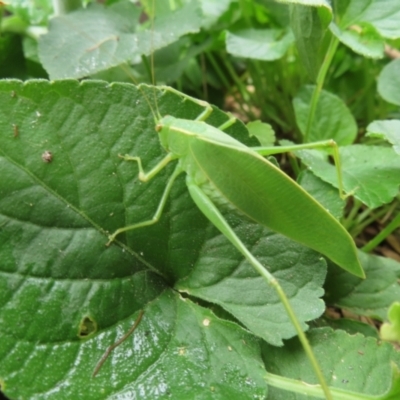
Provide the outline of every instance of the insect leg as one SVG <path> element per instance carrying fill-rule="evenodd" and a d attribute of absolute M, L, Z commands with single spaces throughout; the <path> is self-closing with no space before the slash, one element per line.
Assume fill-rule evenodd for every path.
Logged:
<path fill-rule="evenodd" d="M 139 170 L 139 174 L 138 176 L 140 181 L 146 182 L 153 178 L 156 175 L 171 161 L 175 158 L 172 153 L 168 153 L 155 167 L 148 172 L 146 173 L 144 170 L 142 166 L 141 158 L 136 156 L 124 155 L 125 156 L 119 155 L 119 157 L 124 159 L 126 161 L 136 161 L 138 165 Z"/>
<path fill-rule="evenodd" d="M 161 87 L 166 91 L 167 91 L 171 92 L 183 98 L 183 101 L 189 100 L 195 103 L 204 108 L 204 111 L 199 114 L 196 118 L 195 120 L 198 121 L 202 121 L 206 120 L 213 110 L 210 104 L 205 101 L 200 100 L 180 92 L 177 90 L 173 88 L 166 86 Z"/>
<path fill-rule="evenodd" d="M 276 278 L 257 260 L 238 237 L 209 197 L 193 181 L 187 180 L 188 189 L 192 198 L 198 207 L 203 213 L 230 241 L 242 254 L 265 280 L 270 285 L 275 289 L 292 323 L 295 328 L 299 338 L 316 374 L 327 399 L 332 399 L 330 392 L 315 356 L 299 322 L 291 306 L 287 297 Z"/>
<path fill-rule="evenodd" d="M 109 241 L 107 242 L 106 247 L 110 245 L 120 233 L 152 225 L 157 223 L 162 214 L 164 208 L 168 197 L 171 190 L 174 182 L 178 175 L 183 171 L 178 164 L 173 173 L 170 177 L 168 181 L 154 216 L 151 219 L 121 228 L 118 229 L 112 234 L 108 237 Z"/>

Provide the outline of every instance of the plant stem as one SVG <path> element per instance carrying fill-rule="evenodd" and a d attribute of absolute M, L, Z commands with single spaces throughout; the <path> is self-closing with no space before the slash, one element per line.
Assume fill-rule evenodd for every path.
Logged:
<path fill-rule="evenodd" d="M 362 250 L 366 252 L 370 252 L 390 234 L 396 229 L 400 226 L 400 214 L 398 214 L 383 230 L 368 243 L 360 250 Z"/>
<path fill-rule="evenodd" d="M 80 0 L 54 0 L 52 1 L 54 10 L 56 16 L 63 15 L 68 14 L 68 13 L 78 9 L 82 8 L 82 1 Z"/>
<path fill-rule="evenodd" d="M 311 100 L 310 109 L 307 120 L 306 131 L 304 137 L 304 142 L 308 142 L 312 125 L 314 120 L 316 109 L 322 89 L 326 76 L 328 70 L 339 43 L 339 40 L 333 35 L 332 35 L 328 49 L 326 53 L 322 64 L 319 71 L 316 82 L 316 86 L 313 92 Z"/>
<path fill-rule="evenodd" d="M 266 380 L 267 384 L 278 388 L 292 392 L 301 394 L 307 396 L 311 396 L 316 398 L 320 398 L 324 399 L 325 395 L 320 385 L 319 384 L 311 385 L 305 382 L 281 376 L 270 373 L 267 372 Z M 333 400 L 378 400 L 378 396 L 372 396 L 361 393 L 352 392 L 330 387 L 330 390 Z"/>

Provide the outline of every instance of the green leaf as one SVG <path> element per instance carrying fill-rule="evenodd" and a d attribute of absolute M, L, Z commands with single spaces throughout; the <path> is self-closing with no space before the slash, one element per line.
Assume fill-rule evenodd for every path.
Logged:
<path fill-rule="evenodd" d="M 256 137 L 259 142 L 262 146 L 273 146 L 275 142 L 275 133 L 271 125 L 260 121 L 259 120 L 249 122 L 246 126 L 250 134 L 248 135 Z"/>
<path fill-rule="evenodd" d="M 292 33 L 276 29 L 265 29 L 261 30 L 251 29 L 246 29 L 234 32 L 227 32 L 226 39 L 227 52 L 238 57 L 267 61 L 271 61 L 279 59 L 284 56 L 287 50 L 294 40 Z"/>
<path fill-rule="evenodd" d="M 235 0 L 219 0 L 217 3 L 213 0 L 202 0 L 200 3 L 204 17 L 203 23 L 203 27 L 210 29 L 213 23 L 214 25 L 218 20 L 229 8 L 234 1 Z"/>
<path fill-rule="evenodd" d="M 354 335 L 359 333 L 366 337 L 372 337 L 376 339 L 380 339 L 379 338 L 378 332 L 376 328 L 366 323 L 357 320 L 346 318 L 331 319 L 331 318 L 318 319 L 317 323 L 318 327 L 327 326 L 331 327 L 333 329 L 346 331 L 349 335 Z"/>
<path fill-rule="evenodd" d="M 357 25 L 361 22 L 366 22 L 372 24 L 379 32 L 385 38 L 395 39 L 400 37 L 400 28 L 399 24 L 400 12 L 400 4 L 398 1 L 376 0 L 363 1 L 357 0 L 351 0 L 343 3 L 344 6 L 340 16 L 340 25 L 342 28 Z"/>
<path fill-rule="evenodd" d="M 226 238 L 220 235 L 207 241 L 204 246 L 202 255 L 198 259 L 193 270 L 176 283 L 176 288 L 191 295 L 220 305 L 238 319 L 251 331 L 273 345 L 282 345 L 282 339 L 293 337 L 295 331 L 274 289 L 266 284 L 248 263 L 243 262 L 238 252 L 233 252 Z M 322 314 L 325 307 L 320 298 L 323 294 L 320 289 L 324 281 L 325 275 L 324 260 L 316 253 L 260 226 L 240 223 L 234 215 L 226 215 L 231 226 L 235 226 L 235 231 L 257 259 L 261 261 L 278 280 L 286 293 L 298 319 L 302 321 L 303 329 L 307 327 L 303 322 L 313 320 Z M 220 261 L 225 261 L 223 267 Z"/>
<path fill-rule="evenodd" d="M 400 182 L 400 157 L 396 154 L 392 148 L 362 145 L 352 145 L 339 148 L 341 163 L 344 189 L 347 193 L 351 193 L 370 208 L 375 208 L 390 202 L 398 193 L 398 189 Z M 314 150 L 301 150 L 295 152 L 316 176 L 338 188 L 336 168 L 325 159 L 321 157 L 321 153 Z"/>
<path fill-rule="evenodd" d="M 359 252 L 360 259 L 366 274 L 366 279 L 364 280 L 350 276 L 350 274 L 343 272 L 338 268 L 330 265 L 328 272 L 328 278 L 325 285 L 326 295 L 326 299 L 328 303 L 342 308 L 347 309 L 356 314 L 376 318 L 382 320 L 386 319 L 388 310 L 392 303 L 400 298 L 400 289 L 398 282 L 400 275 L 400 263 L 391 259 L 363 253 Z"/>
<path fill-rule="evenodd" d="M 398 105 L 400 105 L 400 93 L 398 89 L 400 84 L 400 58 L 392 61 L 384 67 L 381 73 L 378 78 L 378 91 L 382 98 L 391 103 Z"/>
<path fill-rule="evenodd" d="M 400 342 L 400 302 L 394 302 L 390 307 L 388 311 L 388 317 L 389 323 L 384 323 L 381 327 L 380 331 L 382 339 L 387 341 Z"/>
<path fill-rule="evenodd" d="M 387 399 L 391 397 L 386 397 L 393 388 L 393 384 L 398 385 L 398 373 L 393 375 L 391 362 L 400 365 L 400 354 L 389 343 L 382 343 L 370 337 L 366 338 L 360 334 L 350 335 L 343 331 L 334 331 L 328 328 L 312 329 L 307 336 L 310 342 L 335 399 L 352 398 L 343 396 L 353 394 L 353 399 L 360 399 L 367 395 L 380 396 L 375 399 Z M 266 345 L 263 346 L 264 361 L 269 372 L 308 383 L 304 387 L 318 383 L 297 338 L 289 341 L 284 348 L 278 348 Z M 308 399 L 309 397 L 280 390 L 269 385 L 268 399 L 279 400 L 298 400 Z M 398 387 L 395 393 L 399 394 Z"/>
<path fill-rule="evenodd" d="M 19 337 L 12 335 L 1 335 L 0 350 L 2 360 L 0 371 L 4 391 L 11 398 L 32 398 L 53 399 L 61 392 L 63 398 L 76 398 L 95 399 L 116 397 L 150 399 L 169 397 L 176 399 L 184 399 L 202 396 L 218 399 L 252 399 L 265 396 L 267 389 L 264 379 L 265 372 L 260 356 L 259 344 L 252 339 L 251 335 L 234 323 L 220 320 L 208 310 L 182 298 L 171 290 L 167 290 L 155 300 L 146 306 L 142 320 L 133 334 L 111 353 L 96 377 L 92 377 L 93 370 L 107 347 L 118 339 L 132 326 L 135 315 L 119 321 L 118 326 L 108 325 L 98 334 L 86 340 L 78 340 L 77 336 L 65 339 L 61 336 L 52 340 L 45 335 L 39 344 L 37 338 Z"/>
<path fill-rule="evenodd" d="M 353 50 L 353 51 L 366 57 L 375 58 L 382 58 L 384 54 L 384 40 L 375 27 L 369 23 L 361 22 L 356 25 L 351 25 L 345 29 L 332 22 L 330 26 L 331 32 L 344 44 Z"/>
<path fill-rule="evenodd" d="M 380 121 L 374 121 L 367 126 L 367 132 L 365 136 L 382 138 L 392 144 L 394 151 L 398 154 L 400 154 L 400 120 L 382 120 Z"/>
<path fill-rule="evenodd" d="M 325 51 L 324 39 L 327 28 L 333 15 L 329 12 L 322 13 L 320 8 L 305 6 L 298 4 L 293 4 L 291 8 L 291 24 L 296 40 L 296 45 L 303 65 L 307 70 L 311 78 L 315 81 L 319 71 Z"/>
<path fill-rule="evenodd" d="M 123 2 L 107 8 L 97 5 L 52 19 L 50 24 L 49 33 L 41 38 L 39 45 L 39 55 L 43 65 L 52 79 L 71 78 L 81 78 L 122 64 L 140 62 L 140 55 L 147 55 L 178 40 L 181 35 L 198 31 L 201 25 L 200 10 L 190 4 L 178 10 L 173 14 L 167 14 L 155 20 L 152 28 L 139 30 L 140 9 L 130 2 Z M 177 19 L 180 23 L 176 24 Z"/>
<path fill-rule="evenodd" d="M 183 176 L 174 185 L 168 204 L 158 224 L 122 235 L 116 244 L 106 248 L 107 234 L 122 226 L 152 218 L 173 166 L 144 185 L 138 181 L 136 164 L 121 160 L 117 154 L 139 154 L 147 170 L 165 157 L 153 125 L 152 102 L 156 100 L 160 114 L 193 119 L 203 110 L 201 106 L 167 89 L 92 81 L 29 81 L 25 83 L 9 80 L 0 83 L 0 288 L 0 359 L 0 374 L 5 390 L 10 396 L 32 398 L 35 393 L 49 397 L 59 389 L 76 399 L 78 390 L 87 390 L 86 398 L 97 398 L 103 388 L 111 396 L 125 390 L 138 390 L 138 376 L 144 380 L 143 387 L 158 387 L 152 377 L 158 376 L 174 398 L 187 398 L 192 381 L 211 386 L 224 398 L 234 390 L 241 399 L 265 392 L 265 384 L 260 386 L 255 370 L 264 373 L 255 355 L 254 340 L 235 325 L 228 328 L 246 342 L 253 355 L 246 356 L 243 352 L 227 366 L 215 363 L 215 369 L 207 365 L 199 372 L 203 360 L 216 351 L 212 339 L 196 340 L 196 358 L 180 365 L 176 358 L 191 339 L 189 332 L 198 330 L 198 323 L 170 312 L 170 288 L 178 287 L 185 281 L 198 284 L 215 276 L 221 281 L 223 292 L 206 293 L 208 301 L 230 307 L 228 299 L 235 299 L 238 317 L 265 336 L 273 336 L 276 343 L 295 334 L 281 306 L 267 286 L 239 256 L 228 242 L 205 218 L 190 199 Z M 322 287 L 325 274 L 324 262 L 319 255 L 234 215 L 231 219 L 240 236 L 278 277 L 303 325 L 323 312 Z M 142 308 L 146 312 L 137 331 L 112 354 L 98 374 L 106 373 L 109 379 L 92 379 L 90 375 L 105 349 L 130 328 Z M 241 379 L 230 390 L 231 382 L 222 389 L 211 379 L 226 368 L 237 376 L 252 377 L 249 385 Z M 238 139 L 249 140 L 247 130 L 238 122 L 228 130 Z M 229 117 L 216 109 L 206 122 L 218 126 Z M 236 348 L 236 340 L 223 330 L 227 348 Z M 259 316 L 268 314 L 277 320 L 256 322 Z M 178 303 L 190 304 L 190 314 L 194 314 L 191 301 L 179 299 Z M 163 360 L 165 345 L 173 355 Z M 187 377 L 180 388 L 177 375 Z M 133 357 L 129 363 L 123 355 L 127 353 Z M 264 331 L 278 328 L 283 331 L 270 333 Z M 158 328 L 147 328 L 147 324 L 157 324 Z M 141 354 L 136 356 L 139 346 L 144 346 Z M 147 398 L 154 399 L 154 392 L 149 392 Z M 230 281 L 232 285 L 223 284 L 223 280 Z"/>
<path fill-rule="evenodd" d="M 333 216 L 339 220 L 343 215 L 343 210 L 345 205 L 345 201 L 338 196 L 338 190 L 328 183 L 324 181 L 316 176 L 309 170 L 305 170 L 298 176 L 298 181 L 303 188 L 309 193 L 333 215 Z"/>
<path fill-rule="evenodd" d="M 329 0 L 276 0 L 280 3 L 289 4 L 299 4 L 305 6 L 323 7 L 327 12 L 331 12 L 332 8 Z"/>
<path fill-rule="evenodd" d="M 353 143 L 357 133 L 357 125 L 349 109 L 339 97 L 322 89 L 315 113 L 315 117 L 311 126 L 309 137 L 310 142 L 328 139 L 333 139 L 340 145 L 345 145 Z M 300 89 L 293 101 L 297 124 L 303 135 L 305 135 L 307 127 L 307 120 L 310 110 L 310 104 L 314 86 L 308 85 Z"/>

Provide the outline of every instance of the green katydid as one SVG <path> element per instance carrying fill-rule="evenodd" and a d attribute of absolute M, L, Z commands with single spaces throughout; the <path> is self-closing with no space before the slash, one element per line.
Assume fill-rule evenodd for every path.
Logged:
<path fill-rule="evenodd" d="M 174 182 L 178 175 L 185 172 L 188 190 L 194 202 L 203 213 L 233 244 L 268 283 L 275 288 L 289 316 L 308 355 L 326 395 L 330 399 L 329 392 L 319 367 L 301 327 L 285 294 L 277 281 L 243 244 L 221 214 L 214 202 L 214 198 L 218 197 L 255 221 L 291 238 L 322 253 L 342 267 L 358 276 L 364 275 L 356 254 L 356 248 L 351 237 L 338 221 L 297 184 L 271 163 L 260 155 L 265 153 L 266 149 L 261 147 L 253 150 L 222 131 L 234 123 L 235 119 L 231 118 L 218 128 L 208 125 L 205 121 L 212 111 L 211 106 L 207 103 L 182 94 L 169 87 L 163 87 L 167 91 L 172 91 L 203 106 L 205 110 L 194 120 L 177 119 L 171 116 L 160 118 L 156 121 L 156 128 L 162 146 L 168 154 L 148 172 L 144 171 L 140 157 L 127 155 L 122 157 L 126 160 L 132 160 L 138 164 L 140 181 L 146 182 L 152 179 L 171 162 L 178 160 L 175 169 L 168 181 L 153 218 L 119 229 L 109 236 L 108 246 L 123 232 L 155 224 L 161 216 Z M 296 199 L 296 205 L 292 204 L 292 199 Z"/>

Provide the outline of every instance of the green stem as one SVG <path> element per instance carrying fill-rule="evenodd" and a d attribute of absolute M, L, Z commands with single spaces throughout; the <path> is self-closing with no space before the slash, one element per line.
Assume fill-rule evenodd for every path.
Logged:
<path fill-rule="evenodd" d="M 384 214 L 380 213 L 377 215 L 378 214 L 374 214 L 368 218 L 363 220 L 363 222 L 357 223 L 353 225 L 355 225 L 349 232 L 352 237 L 355 238 L 362 232 L 363 232 L 365 228 L 375 221 L 381 216 Z"/>
<path fill-rule="evenodd" d="M 298 393 L 302 395 L 325 399 L 325 395 L 320 385 L 311 385 L 305 382 L 273 374 L 266 372 L 266 381 L 268 385 L 294 393 Z M 358 393 L 330 387 L 331 398 L 334 400 L 378 400 L 382 396 L 372 396 L 362 393 Z"/>
<path fill-rule="evenodd" d="M 53 0 L 53 6 L 55 15 L 59 16 L 60 15 L 64 15 L 76 10 L 82 8 L 82 1 L 80 0 Z"/>
<path fill-rule="evenodd" d="M 353 202 L 354 202 L 352 207 L 350 211 L 346 217 L 342 219 L 342 224 L 349 232 L 350 230 L 354 224 L 354 219 L 355 219 L 358 212 L 362 205 L 362 202 L 354 198 Z"/>
<path fill-rule="evenodd" d="M 214 70 L 217 74 L 219 78 L 226 90 L 229 90 L 230 86 L 228 81 L 225 76 L 225 75 L 219 66 L 219 65 L 215 59 L 215 58 L 211 52 L 206 52 L 205 54 L 208 60 L 211 64 L 213 66 Z"/>
<path fill-rule="evenodd" d="M 400 214 L 398 214 L 383 230 L 368 243 L 361 249 L 366 252 L 370 252 L 390 234 L 396 229 L 400 226 Z"/>
<path fill-rule="evenodd" d="M 244 101 L 249 104 L 250 102 L 250 96 L 246 88 L 243 84 L 243 83 L 232 66 L 231 63 L 224 60 L 224 64 L 232 79 L 235 83 Z"/>
<path fill-rule="evenodd" d="M 304 137 L 304 142 L 308 142 L 311 130 L 312 125 L 314 120 L 316 110 L 320 95 L 326 76 L 328 70 L 339 43 L 339 41 L 336 37 L 332 35 L 328 49 L 323 62 L 320 68 L 317 78 L 316 82 L 316 86 L 313 92 L 310 105 L 310 110 L 308 115 L 306 129 Z"/>

